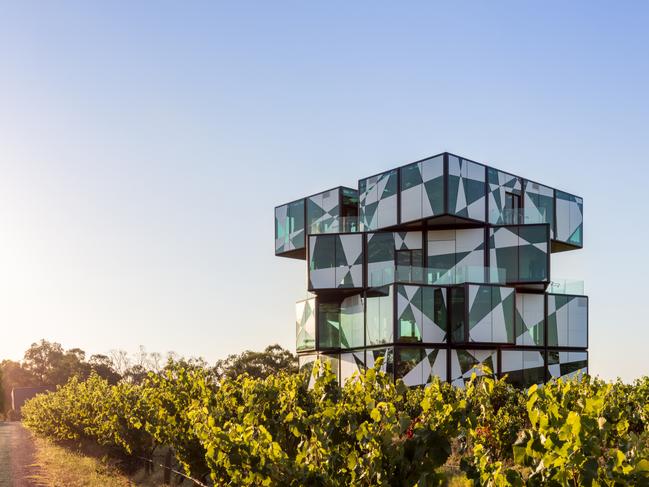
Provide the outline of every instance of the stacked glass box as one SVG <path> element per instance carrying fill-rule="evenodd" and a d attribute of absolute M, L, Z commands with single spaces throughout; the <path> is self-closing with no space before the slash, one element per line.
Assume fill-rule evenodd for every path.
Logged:
<path fill-rule="evenodd" d="M 296 345 L 301 367 L 309 366 L 317 357 L 330 363 L 341 382 L 383 357 L 382 369 L 412 386 L 425 385 L 434 375 L 461 387 L 483 365 L 521 387 L 588 371 L 588 298 L 583 295 L 583 286 L 551 280 L 550 254 L 583 247 L 583 202 L 581 198 L 449 153 L 444 153 L 359 180 L 357 189 L 340 187 L 275 207 L 275 254 L 307 261 L 307 297 L 296 304 Z"/>

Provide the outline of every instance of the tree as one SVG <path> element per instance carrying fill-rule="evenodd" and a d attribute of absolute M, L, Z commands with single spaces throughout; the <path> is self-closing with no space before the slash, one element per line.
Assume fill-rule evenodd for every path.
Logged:
<path fill-rule="evenodd" d="M 5 412 L 11 408 L 11 392 L 14 387 L 23 387 L 37 385 L 38 383 L 37 379 L 28 371 L 23 368 L 20 363 L 10 360 L 3 360 L 0 364 L 0 368 L 1 378 L 0 387 L 2 390 L 2 402 L 4 402 L 4 409 L 1 409 L 0 412 Z"/>
<path fill-rule="evenodd" d="M 47 341 L 43 339 L 40 342 L 32 344 L 30 348 L 24 353 L 23 368 L 37 379 L 37 385 L 57 385 L 66 383 L 70 377 L 77 376 L 82 379 L 87 378 L 90 372 L 90 367 L 85 361 L 85 352 L 79 348 L 75 348 L 65 351 L 59 343 Z"/>
<path fill-rule="evenodd" d="M 297 363 L 297 358 L 294 354 L 277 344 L 267 347 L 263 352 L 245 351 L 240 354 L 233 354 L 224 359 L 217 361 L 214 368 L 214 374 L 219 379 L 226 377 L 233 378 L 245 373 L 254 378 L 265 378 L 280 371 L 292 373 L 297 372 L 298 368 Z"/>
<path fill-rule="evenodd" d="M 121 379 L 121 375 L 116 371 L 112 359 L 106 355 L 100 354 L 93 354 L 88 361 L 88 364 L 92 372 L 94 372 L 98 375 L 106 380 L 112 385 L 116 384 Z"/>

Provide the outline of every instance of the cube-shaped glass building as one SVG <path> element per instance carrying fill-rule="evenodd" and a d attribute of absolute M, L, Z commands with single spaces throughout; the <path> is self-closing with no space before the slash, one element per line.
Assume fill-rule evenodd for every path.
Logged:
<path fill-rule="evenodd" d="M 342 186 L 275 207 L 275 255 L 307 261 L 307 297 L 296 303 L 296 346 L 301 366 L 307 366 L 317 358 L 330 363 L 341 382 L 382 357 L 382 369 L 412 386 L 427 384 L 435 375 L 460 387 L 484 364 L 497 376 L 505 376 L 516 385 L 523 386 L 588 372 L 588 298 L 583 295 L 583 282 L 551 279 L 551 253 L 583 248 L 583 200 L 579 197 L 453 154 L 444 153 L 358 180 L 358 190 Z"/>

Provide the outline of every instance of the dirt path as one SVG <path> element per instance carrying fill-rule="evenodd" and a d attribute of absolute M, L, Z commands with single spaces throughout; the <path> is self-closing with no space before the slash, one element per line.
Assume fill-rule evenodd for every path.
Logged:
<path fill-rule="evenodd" d="M 0 487 L 34 487 L 43 485 L 31 479 L 38 472 L 38 468 L 34 464 L 34 444 L 29 432 L 23 428 L 19 422 L 0 422 Z"/>

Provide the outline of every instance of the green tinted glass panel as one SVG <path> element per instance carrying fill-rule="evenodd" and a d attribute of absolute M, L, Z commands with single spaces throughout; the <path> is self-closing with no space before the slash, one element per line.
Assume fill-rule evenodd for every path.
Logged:
<path fill-rule="evenodd" d="M 401 189 L 402 191 L 420 184 L 423 182 L 421 177 L 420 166 L 417 162 L 416 164 L 411 164 L 400 169 L 401 181 Z"/>
<path fill-rule="evenodd" d="M 336 237 L 332 235 L 321 235 L 311 238 L 315 240 L 315 243 L 310 256 L 310 266 L 311 270 L 331 268 L 335 267 L 335 257 Z"/>
<path fill-rule="evenodd" d="M 531 225 L 529 226 L 520 226 L 518 230 L 519 232 L 519 282 L 533 282 L 546 281 L 548 278 L 548 266 L 547 253 L 533 244 L 545 243 L 547 249 L 547 227 L 544 225 Z"/>
<path fill-rule="evenodd" d="M 340 309 L 338 303 L 318 303 L 318 340 L 320 349 L 333 348 L 340 348 Z"/>
<path fill-rule="evenodd" d="M 393 343 L 393 289 L 391 285 L 376 289 L 369 290 L 366 300 L 366 341 L 368 345 L 373 345 L 389 343 Z"/>
<path fill-rule="evenodd" d="M 451 332 L 453 341 L 458 342 L 465 342 L 465 287 L 459 287 L 457 288 L 449 288 L 449 295 L 451 315 Z"/>
<path fill-rule="evenodd" d="M 395 373 L 397 378 L 402 378 L 422 361 L 424 352 L 421 348 L 403 348 L 396 350 Z"/>
<path fill-rule="evenodd" d="M 386 233 L 376 233 L 371 235 L 371 238 L 368 237 L 368 245 L 367 243 L 368 254 L 367 258 L 369 263 L 389 261 L 394 262 L 394 238 L 391 232 Z"/>

